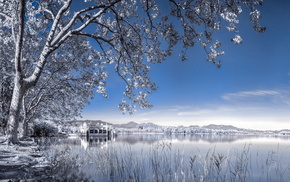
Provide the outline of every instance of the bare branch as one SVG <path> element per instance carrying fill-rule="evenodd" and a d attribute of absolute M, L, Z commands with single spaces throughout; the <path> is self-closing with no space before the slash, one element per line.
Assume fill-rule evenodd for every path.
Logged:
<path fill-rule="evenodd" d="M 102 40 L 102 41 L 107 43 L 111 45 L 113 47 L 115 46 L 111 43 L 112 39 L 109 40 L 104 38 L 105 37 L 97 36 L 87 33 L 83 32 L 78 32 L 72 31 L 72 34 L 79 35 L 81 35 L 89 37 L 95 39 L 97 41 L 98 40 Z"/>
<path fill-rule="evenodd" d="M 42 8 L 44 12 L 46 12 L 50 14 L 53 20 L 55 19 L 55 14 L 54 16 L 53 12 L 46 8 Z"/>
<path fill-rule="evenodd" d="M 30 77 L 25 79 L 25 82 L 26 80 L 28 88 L 32 86 L 36 83 L 40 76 L 42 70 L 46 62 L 48 55 L 60 47 L 67 39 L 67 38 L 71 36 L 73 31 L 75 32 L 79 31 L 79 32 L 83 30 L 85 28 L 108 9 L 109 8 L 117 3 L 121 1 L 122 0 L 117 0 L 114 2 L 108 5 L 93 6 L 82 10 L 76 13 L 66 26 L 54 37 L 56 30 L 58 24 L 63 14 L 68 10 L 70 5 L 71 5 L 72 0 L 68 0 L 61 8 L 58 12 L 55 18 L 44 47 L 40 56 L 40 58 L 37 64 L 37 66 L 33 73 Z M 99 12 L 95 14 L 78 28 L 74 30 L 70 30 L 74 24 L 77 18 L 80 14 L 94 9 L 98 9 L 99 8 L 104 8 L 99 11 Z"/>
<path fill-rule="evenodd" d="M 13 18 L 8 15 L 2 12 L 0 12 L 0 15 L 6 18 L 6 19 L 13 20 L 11 19 Z"/>
<path fill-rule="evenodd" d="M 38 100 L 37 97 L 34 97 L 36 101 L 37 98 L 37 100 L 33 106 L 31 102 L 31 106 L 30 104 L 28 110 L 27 108 L 27 113 L 25 114 L 28 114 L 32 112 L 40 103 L 41 102 L 43 97 L 44 97 L 44 94 L 40 94 L 42 95 L 38 96 Z"/>
<path fill-rule="evenodd" d="M 3 74 L 10 77 L 13 77 L 15 75 L 12 73 L 8 73 L 5 69 L 3 70 L 2 68 L 1 73 Z"/>
<path fill-rule="evenodd" d="M 69 28 L 70 30 L 74 24 L 79 17 L 82 13 L 87 12 L 93 10 L 102 8 L 99 12 L 95 14 L 91 17 L 78 28 L 73 31 L 81 31 L 85 28 L 91 23 L 98 17 L 105 12 L 106 12 L 106 10 L 115 4 L 121 1 L 122 0 L 116 0 L 116 1 L 108 5 L 106 5 L 92 6 L 81 10 L 75 13 L 74 15 L 66 26 L 61 30 L 52 42 L 51 45 L 58 47 L 60 46 L 58 45 L 60 41 L 62 43 L 63 38 L 65 38 L 65 39 L 70 36 L 71 32 L 72 31 L 68 32 Z"/>
<path fill-rule="evenodd" d="M 94 20 L 90 23 L 94 23 L 106 28 L 108 28 L 106 29 L 112 33 L 117 33 L 108 26 L 95 20 Z"/>
<path fill-rule="evenodd" d="M 72 0 L 68 0 L 62 7 L 58 12 L 55 18 L 50 31 L 47 39 L 47 43 L 49 43 L 49 45 L 52 40 L 56 31 L 57 26 L 63 14 L 67 11 L 70 6 L 72 2 Z"/>

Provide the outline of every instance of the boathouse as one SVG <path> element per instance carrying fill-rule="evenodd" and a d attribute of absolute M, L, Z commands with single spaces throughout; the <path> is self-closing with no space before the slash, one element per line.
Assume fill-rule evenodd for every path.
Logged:
<path fill-rule="evenodd" d="M 90 123 L 84 122 L 80 127 L 80 132 L 81 136 L 86 136 L 87 138 L 98 137 L 110 137 L 114 135 L 114 131 L 113 131 L 111 126 L 106 123 L 107 124 L 99 123 Z"/>
<path fill-rule="evenodd" d="M 87 132 L 87 136 L 93 136 L 91 137 L 96 136 L 108 136 L 108 132 L 109 134 L 107 127 L 97 126 L 89 126 Z"/>

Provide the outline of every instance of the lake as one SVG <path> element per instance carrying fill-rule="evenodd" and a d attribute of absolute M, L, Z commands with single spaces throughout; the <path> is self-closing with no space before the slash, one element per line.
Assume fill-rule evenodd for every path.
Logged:
<path fill-rule="evenodd" d="M 78 172 L 89 178 L 92 181 L 199 181 L 286 181 L 290 179 L 290 136 L 268 136 L 208 135 L 186 135 L 180 134 L 176 135 L 154 134 L 132 134 L 130 135 L 122 134 L 112 138 L 92 138 L 88 140 L 77 136 L 66 139 L 57 140 L 54 145 L 50 146 L 49 156 L 60 155 L 61 151 L 66 151 L 65 156 L 65 163 L 73 162 L 78 167 Z"/>

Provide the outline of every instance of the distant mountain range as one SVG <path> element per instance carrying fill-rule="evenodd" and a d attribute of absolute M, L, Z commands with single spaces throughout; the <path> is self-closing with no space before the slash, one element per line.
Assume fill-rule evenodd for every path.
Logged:
<path fill-rule="evenodd" d="M 203 126 L 203 128 L 211 129 L 215 129 L 228 130 L 240 130 L 240 128 L 235 127 L 231 125 L 217 125 L 211 124 L 209 125 Z"/>
<path fill-rule="evenodd" d="M 162 127 L 162 126 L 152 123 L 151 122 L 138 124 L 138 123 L 132 121 L 130 122 L 129 122 L 125 124 L 114 124 L 112 125 L 116 128 L 148 128 L 150 127 L 155 128 Z"/>
<path fill-rule="evenodd" d="M 238 128 L 231 125 L 218 125 L 212 124 L 200 127 L 201 126 L 196 125 L 192 125 L 187 127 L 185 126 L 176 126 L 178 127 L 172 126 L 163 126 L 152 123 L 151 122 L 138 124 L 138 123 L 132 121 L 124 124 L 114 124 L 112 125 L 116 128 L 150 128 L 148 127 L 157 128 L 169 127 L 176 128 L 200 128 L 214 130 L 245 130 L 247 129 Z"/>
<path fill-rule="evenodd" d="M 106 125 L 113 129 L 118 133 L 176 133 L 199 134 L 253 134 L 264 134 L 285 135 L 290 136 L 290 129 L 278 130 L 269 130 L 265 131 L 248 129 L 240 128 L 230 125 L 218 125 L 212 124 L 204 126 L 193 125 L 189 126 L 163 126 L 155 124 L 150 122 L 146 123 L 137 123 L 133 121 L 123 124 L 115 124 L 109 123 L 99 120 L 76 120 L 69 122 L 69 125 L 74 126 L 79 126 L 84 123 L 87 123 L 88 125 L 101 124 Z"/>

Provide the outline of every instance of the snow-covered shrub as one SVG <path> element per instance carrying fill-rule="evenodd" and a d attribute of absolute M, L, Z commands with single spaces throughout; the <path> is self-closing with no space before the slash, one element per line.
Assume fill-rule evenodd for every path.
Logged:
<path fill-rule="evenodd" d="M 45 121 L 38 121 L 34 123 L 33 128 L 33 136 L 38 137 L 49 137 L 56 136 L 58 132 L 58 130 L 57 126 L 53 123 Z"/>

